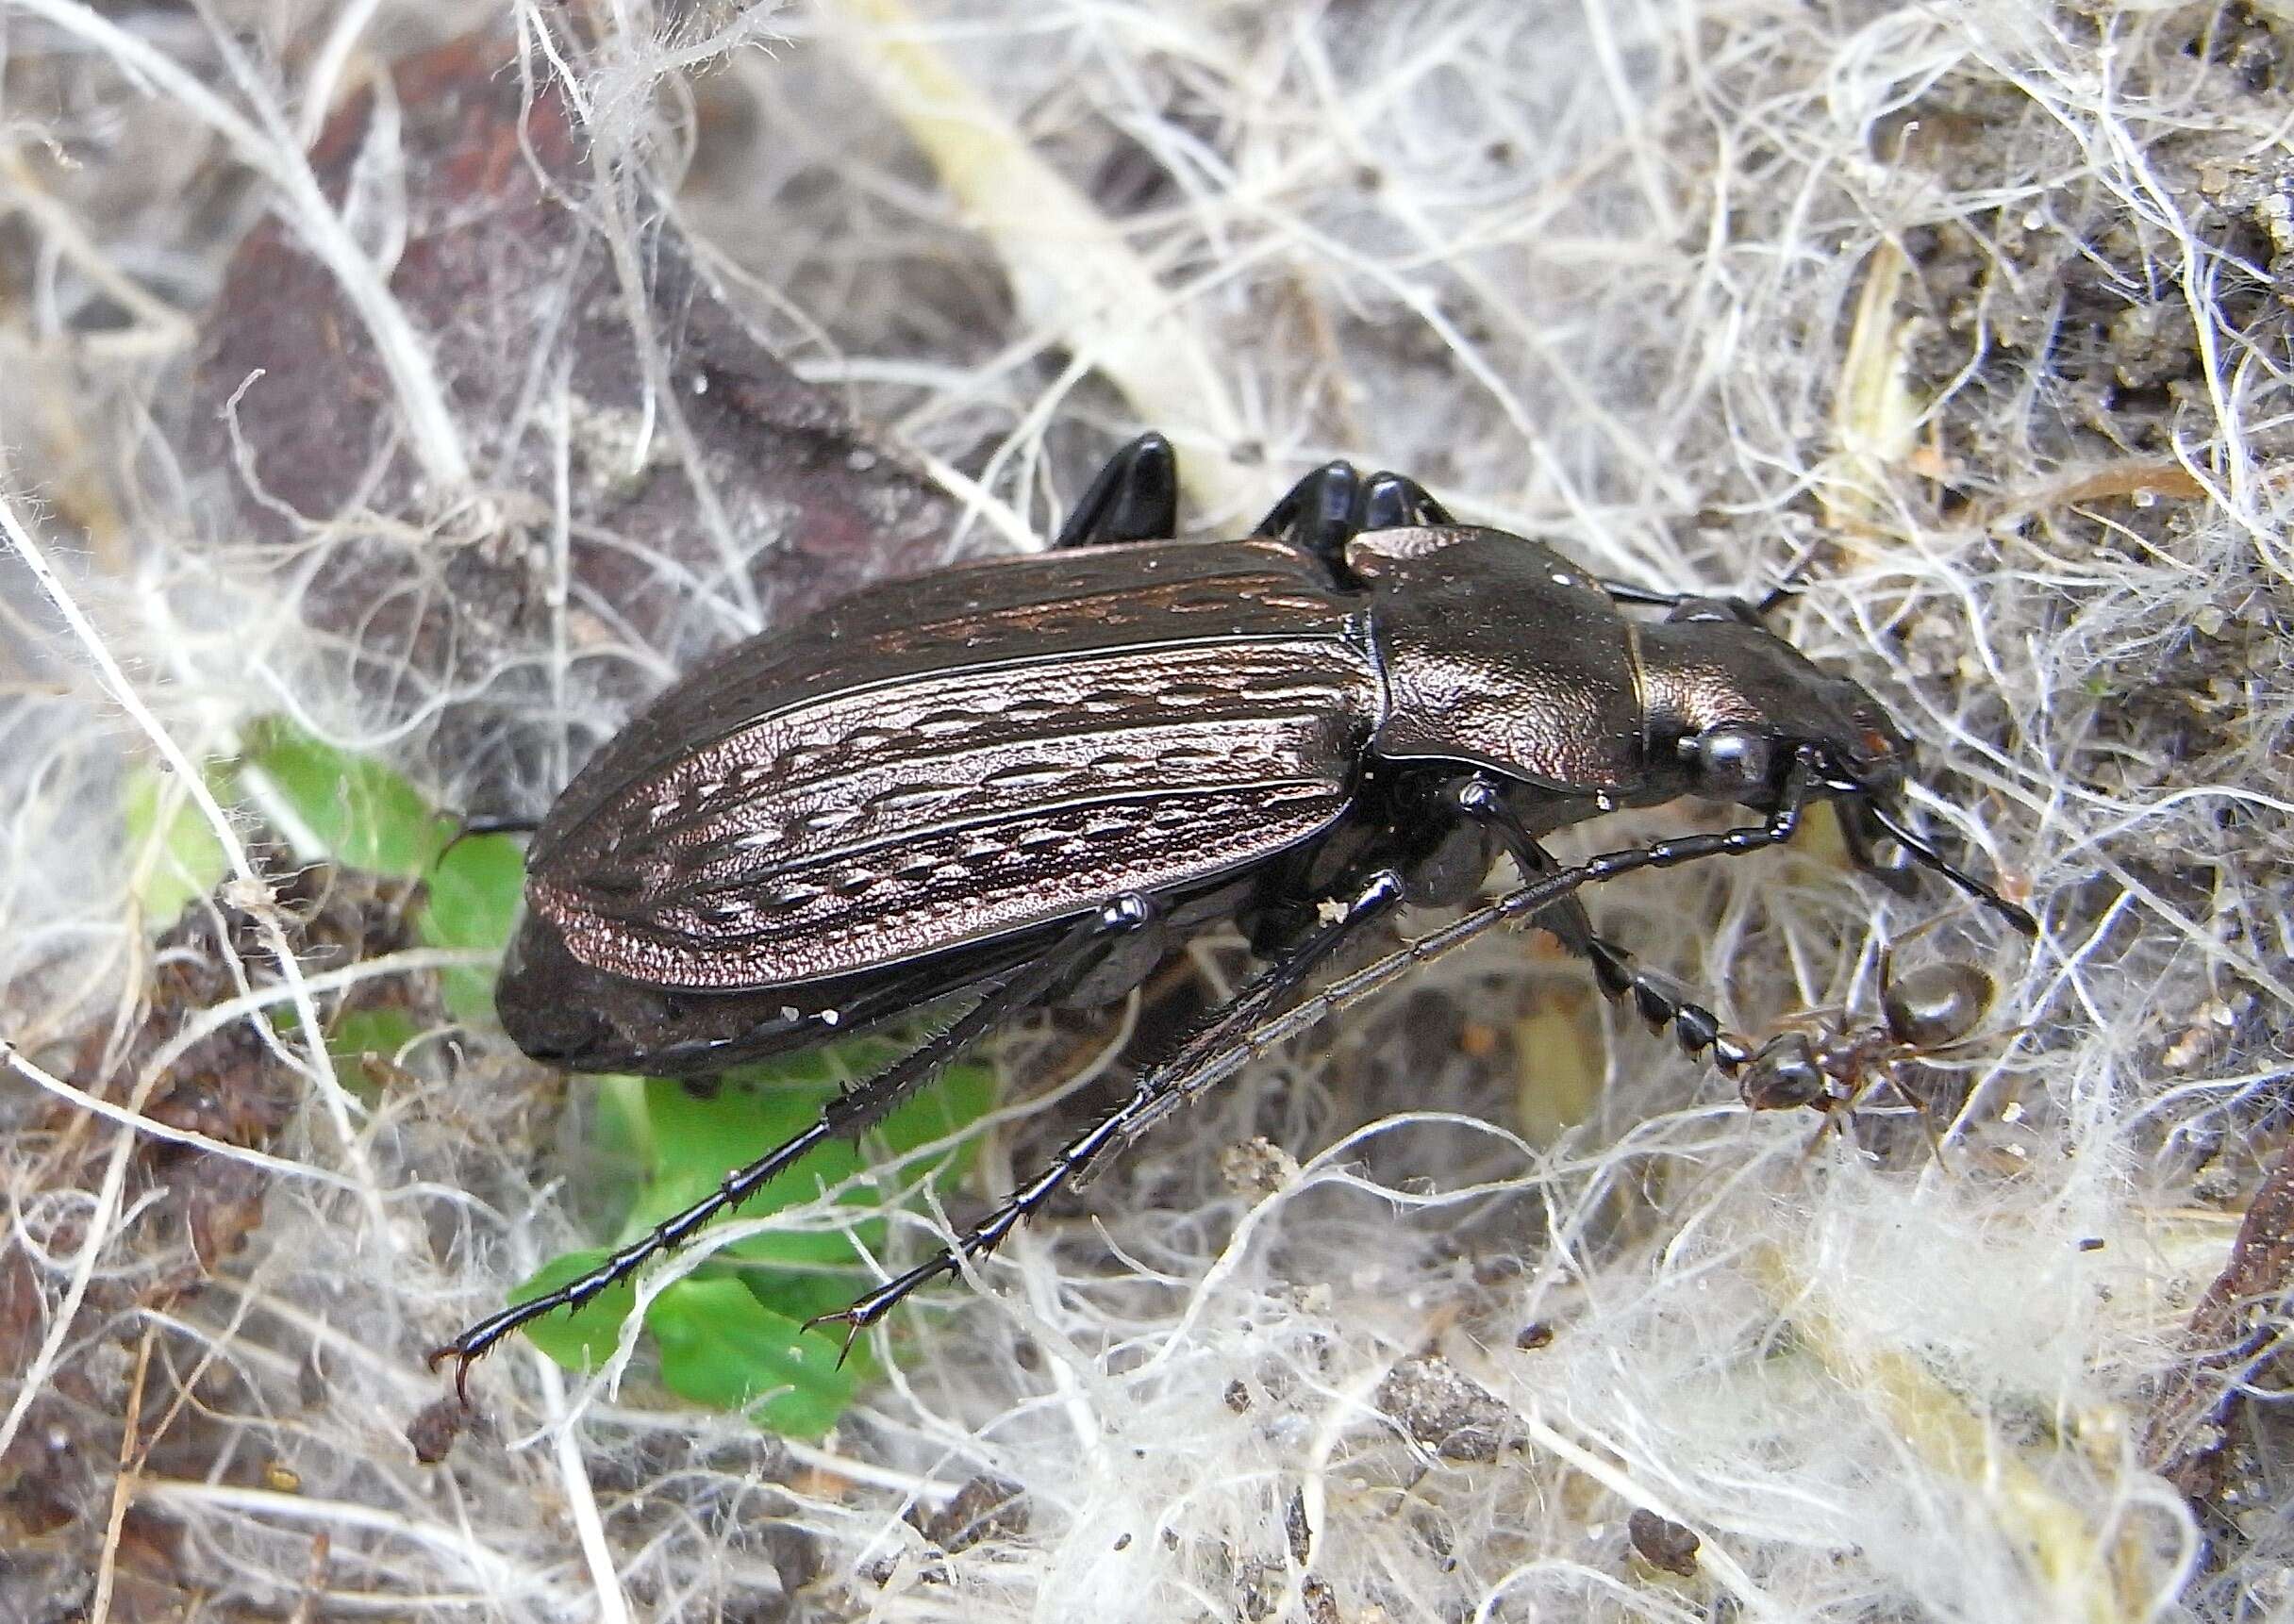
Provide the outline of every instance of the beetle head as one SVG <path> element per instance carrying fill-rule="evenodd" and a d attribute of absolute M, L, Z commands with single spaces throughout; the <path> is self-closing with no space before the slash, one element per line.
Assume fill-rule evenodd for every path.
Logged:
<path fill-rule="evenodd" d="M 1826 672 L 1756 621 L 1751 607 L 1731 600 L 1685 603 L 1666 622 L 1642 629 L 1652 758 L 1678 760 L 1694 793 L 1764 809 L 1774 807 L 1795 759 L 1812 759 L 1820 787 L 1836 795 L 1887 800 L 1899 794 L 1911 764 L 1912 746 L 1878 701 L 1856 681 Z"/>
<path fill-rule="evenodd" d="M 1911 743 L 1874 696 L 1853 680 L 1825 671 L 1758 622 L 1758 610 L 1738 600 L 1691 600 L 1678 606 L 1665 622 L 1640 629 L 1651 760 L 1673 760 L 1689 791 L 1769 811 L 1780 805 L 1796 763 L 1812 770 L 1811 790 L 1839 801 L 1852 849 L 1870 853 L 1876 836 L 1894 842 L 1904 856 L 1982 901 L 2028 936 L 2037 932 L 2029 912 L 1956 869 L 1909 830 L 1897 811 L 1914 757 Z M 1872 864 L 1880 877 L 1895 885 L 1905 876 Z"/>

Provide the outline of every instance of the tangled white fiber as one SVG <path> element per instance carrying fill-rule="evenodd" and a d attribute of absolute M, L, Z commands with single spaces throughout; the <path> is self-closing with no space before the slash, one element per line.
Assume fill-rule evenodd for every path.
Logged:
<path fill-rule="evenodd" d="M 2282 0 L 803 0 L 799 3 L 0 0 L 0 1624 L 143 1618 L 1124 1620 L 2294 1620 L 2294 1439 L 2273 1355 L 2294 1260 L 2289 1122 L 2294 879 L 2294 10 Z M 482 1021 L 436 1027 L 356 1079 L 310 1036 L 342 988 L 464 965 L 436 947 L 321 958 L 274 858 L 282 810 L 211 796 L 202 771 L 266 716 L 393 764 L 446 805 L 538 808 L 637 700 L 708 649 L 883 571 L 1036 541 L 1110 447 L 1147 426 L 1179 446 L 1190 529 L 1234 535 L 1306 469 L 1334 456 L 1412 473 L 1462 515 L 1551 542 L 1604 574 L 1756 595 L 1794 572 L 1776 628 L 1879 692 L 1921 745 L 1924 826 L 2044 921 L 2029 944 L 1942 892 L 1903 900 L 1850 871 L 1825 824 L 1787 852 L 1634 877 L 1586 895 L 1604 927 L 1750 1033 L 1875 1022 L 1881 964 L 1972 963 L 2000 989 L 1976 1040 L 1840 1115 L 1769 1112 L 1612 1013 L 1542 937 L 1498 932 L 1243 1072 L 893 1325 L 905 1351 L 818 1445 L 669 1397 L 637 1342 L 584 1379 L 514 1340 L 473 1373 L 479 1418 L 425 1466 L 407 1431 L 457 1425 L 421 1356 L 588 1229 L 586 1102 Z M 997 1051 L 1006 1087 L 966 1183 L 893 1230 L 916 1252 L 1031 1170 L 1097 1100 L 1129 1028 L 1122 1009 L 1028 1027 Z M 221 840 L 227 878 L 189 936 L 139 906 L 180 827 Z M 877 447 L 921 472 L 862 490 L 839 548 L 797 539 L 820 461 L 875 477 Z M 280 1084 L 275 1106 L 188 1095 L 172 1064 L 219 1042 Z M 1572 833 L 1565 858 L 1721 815 L 1680 805 Z M 839 1191 L 722 1233 L 865 1216 Z M 757 457 L 717 439 L 728 396 L 773 429 Z M 1244 970 L 1238 943 L 1192 950 L 1212 992 Z M 183 815 L 128 819 L 128 785 Z"/>

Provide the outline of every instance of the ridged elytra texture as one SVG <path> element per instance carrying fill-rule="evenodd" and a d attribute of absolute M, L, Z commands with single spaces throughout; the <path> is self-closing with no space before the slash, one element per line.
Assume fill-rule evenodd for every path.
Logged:
<path fill-rule="evenodd" d="M 1361 594 L 1339 592 L 1298 549 L 1254 541 L 1146 543 L 966 566 L 856 593 L 812 621 L 728 650 L 666 694 L 587 766 L 546 820 L 532 855 L 528 899 L 584 964 L 651 985 L 718 990 L 822 979 L 1030 930 L 1075 914 L 1118 891 L 1172 891 L 1261 862 L 1340 818 L 1380 697 Z"/>

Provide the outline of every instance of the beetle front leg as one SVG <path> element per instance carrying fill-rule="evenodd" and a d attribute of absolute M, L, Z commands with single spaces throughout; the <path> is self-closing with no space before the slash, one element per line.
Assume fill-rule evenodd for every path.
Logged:
<path fill-rule="evenodd" d="M 1163 435 L 1152 432 L 1139 436 L 1113 455 L 1094 477 L 1051 545 L 1053 550 L 1172 538 L 1177 528 L 1178 483 L 1174 450 Z"/>
<path fill-rule="evenodd" d="M 1339 580 L 1351 578 L 1343 557 L 1348 541 L 1366 532 L 1413 526 L 1450 525 L 1455 521 L 1417 481 L 1385 471 L 1365 479 L 1352 464 L 1338 459 L 1303 477 L 1262 519 L 1254 533 L 1289 541 L 1322 558 Z"/>
<path fill-rule="evenodd" d="M 1654 1033 L 1671 1026 L 1677 1043 L 1694 1059 L 1709 1052 L 1721 1072 L 1734 1078 L 1754 1054 L 1750 1045 L 1723 1026 L 1717 1016 L 1674 978 L 1636 964 L 1629 951 L 1598 934 L 1580 899 L 1569 895 L 1551 904 L 1531 921 L 1551 933 L 1567 948 L 1590 961 L 1600 989 L 1613 1002 L 1629 1002 Z M 1490 829 L 1510 854 L 1527 885 L 1559 868 L 1506 804 L 1500 785 L 1479 774 L 1459 783 L 1450 793 L 1460 813 Z"/>
<path fill-rule="evenodd" d="M 972 1044 L 1016 1013 L 1039 1003 L 1072 973 L 1109 937 L 1148 927 L 1159 917 L 1159 906 L 1150 898 L 1126 893 L 1071 929 L 1049 949 L 1006 974 L 950 1025 L 875 1075 L 826 1102 L 814 1125 L 756 1160 L 728 1173 L 716 1190 L 612 1253 L 590 1270 L 548 1293 L 505 1308 L 426 1355 L 432 1369 L 450 1357 L 457 1361 L 456 1387 L 466 1402 L 469 1367 L 509 1333 L 559 1308 L 577 1309 L 633 1274 L 654 1256 L 681 1247 L 712 1219 L 738 1207 L 811 1151 L 825 1143 L 863 1135 Z"/>
<path fill-rule="evenodd" d="M 1059 1151 L 1044 1169 L 939 1252 L 839 1311 L 818 1317 L 807 1325 L 840 1321 L 848 1327 L 845 1347 L 910 1294 L 938 1276 L 956 1271 L 964 1261 L 985 1256 L 1063 1186 L 1084 1173 L 1111 1148 L 1130 1138 L 1189 1096 L 1204 1057 L 1220 1053 L 1261 1021 L 1321 964 L 1405 900 L 1402 876 L 1383 869 L 1368 878 L 1333 919 L 1307 935 L 1208 1019 L 1171 1056 L 1141 1074 L 1130 1097 Z"/>

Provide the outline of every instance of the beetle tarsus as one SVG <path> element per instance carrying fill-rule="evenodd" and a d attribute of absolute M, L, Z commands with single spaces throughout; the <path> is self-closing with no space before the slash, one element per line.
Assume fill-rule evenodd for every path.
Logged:
<path fill-rule="evenodd" d="M 1151 925 L 1161 914 L 1154 899 L 1125 893 L 1071 929 L 1056 945 L 994 984 L 954 1022 L 859 1085 L 828 1099 L 813 1125 L 755 1161 L 727 1173 L 716 1190 L 615 1251 L 586 1273 L 550 1292 L 498 1311 L 429 1356 L 432 1369 L 447 1355 L 459 1358 L 458 1389 L 471 1365 L 510 1332 L 560 1308 L 576 1309 L 634 1273 L 653 1257 L 683 1246 L 714 1218 L 735 1209 L 819 1145 L 864 1134 L 978 1038 L 1018 1010 L 1035 1004 L 1070 976 L 1097 946 L 1110 936 Z"/>
<path fill-rule="evenodd" d="M 1630 1004 L 1654 1033 L 1671 1027 L 1676 1042 L 1693 1059 L 1709 1052 L 1721 1070 L 1732 1077 L 1751 1055 L 1751 1048 L 1675 979 L 1637 965 L 1629 951 L 1598 934 L 1580 900 L 1571 894 L 1552 904 L 1531 922 L 1553 933 L 1568 950 L 1590 961 L 1599 989 L 1612 1002 Z M 1458 784 L 1452 794 L 1460 812 L 1489 828 L 1511 857 L 1525 883 L 1556 872 L 1558 866 L 1506 803 L 1502 786 L 1484 773 Z"/>

